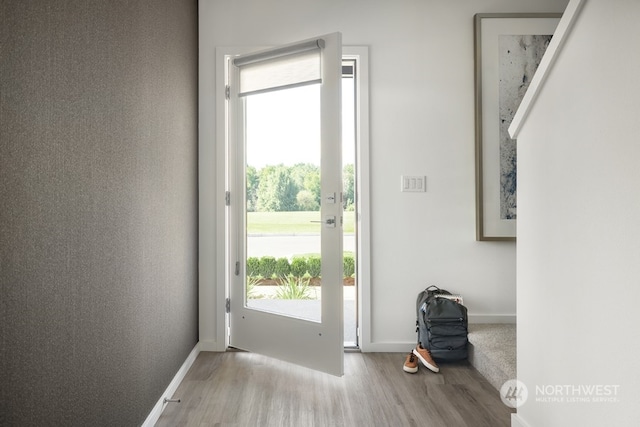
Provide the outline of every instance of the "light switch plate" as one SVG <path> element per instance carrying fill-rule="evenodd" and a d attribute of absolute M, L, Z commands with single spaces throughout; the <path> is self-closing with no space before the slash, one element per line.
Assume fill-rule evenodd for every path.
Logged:
<path fill-rule="evenodd" d="M 426 192 L 426 176 L 414 176 L 403 175 L 401 178 L 401 192 Z"/>

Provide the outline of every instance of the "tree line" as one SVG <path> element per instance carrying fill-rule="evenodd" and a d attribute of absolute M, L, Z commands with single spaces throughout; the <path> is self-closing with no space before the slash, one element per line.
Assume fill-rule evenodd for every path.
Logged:
<path fill-rule="evenodd" d="M 246 175 L 247 197 L 247 211 L 252 212 L 310 211 L 319 210 L 321 201 L 320 184 L 320 167 L 309 163 L 300 163 L 292 166 L 278 165 L 268 165 L 259 170 L 252 166 L 248 166 Z M 355 194 L 355 169 L 353 164 L 348 164 L 343 167 L 343 203 L 345 210 L 354 210 Z"/>

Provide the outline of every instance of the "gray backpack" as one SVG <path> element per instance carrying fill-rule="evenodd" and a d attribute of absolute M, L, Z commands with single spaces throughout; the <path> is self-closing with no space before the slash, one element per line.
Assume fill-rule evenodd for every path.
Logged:
<path fill-rule="evenodd" d="M 418 294 L 417 301 L 417 312 L 416 331 L 418 335 L 418 342 L 425 348 L 429 350 L 435 361 L 457 361 L 466 359 L 468 355 L 468 325 L 467 308 L 454 300 L 442 296 L 452 294 L 435 286 L 430 286 Z"/>

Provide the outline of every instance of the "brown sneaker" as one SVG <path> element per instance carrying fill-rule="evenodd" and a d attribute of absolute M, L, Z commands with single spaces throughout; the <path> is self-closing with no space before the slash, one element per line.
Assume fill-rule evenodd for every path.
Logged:
<path fill-rule="evenodd" d="M 434 372 L 439 372 L 439 368 L 436 363 L 433 359 L 429 351 L 418 344 L 418 346 L 413 350 L 413 354 L 420 360 L 425 367 Z"/>
<path fill-rule="evenodd" d="M 418 364 L 417 360 L 415 356 L 411 351 L 407 356 L 404 364 L 403 369 L 405 372 L 412 373 L 416 373 L 418 370 Z"/>

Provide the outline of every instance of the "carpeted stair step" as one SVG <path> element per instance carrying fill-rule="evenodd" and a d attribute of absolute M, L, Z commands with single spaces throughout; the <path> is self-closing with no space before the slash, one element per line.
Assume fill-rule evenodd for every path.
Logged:
<path fill-rule="evenodd" d="M 510 379 L 516 379 L 516 324 L 469 324 L 469 361 L 498 391 L 504 382 Z"/>

